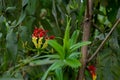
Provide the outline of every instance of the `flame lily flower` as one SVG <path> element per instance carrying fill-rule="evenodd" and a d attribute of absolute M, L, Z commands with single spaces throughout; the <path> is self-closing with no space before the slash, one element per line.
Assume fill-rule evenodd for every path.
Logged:
<path fill-rule="evenodd" d="M 96 67 L 93 65 L 91 65 L 87 67 L 90 72 L 92 76 L 92 79 L 95 80 L 96 80 L 97 76 L 96 78 Z"/>
<path fill-rule="evenodd" d="M 32 35 L 32 41 L 36 48 L 42 48 L 43 49 L 47 47 L 47 41 L 50 39 L 54 39 L 55 37 L 56 36 L 52 36 L 48 37 L 47 33 L 48 31 L 41 28 L 35 28 Z M 43 42 L 44 39 L 45 42 Z"/>

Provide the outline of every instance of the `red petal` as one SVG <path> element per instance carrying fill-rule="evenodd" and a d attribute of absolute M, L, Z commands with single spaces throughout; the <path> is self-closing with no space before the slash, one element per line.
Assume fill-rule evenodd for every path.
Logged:
<path fill-rule="evenodd" d="M 96 67 L 94 65 L 90 65 L 89 67 L 88 65 L 88 69 L 91 71 L 95 72 L 96 71 Z"/>
<path fill-rule="evenodd" d="M 52 36 L 49 37 L 49 39 L 54 39 L 56 37 L 52 35 Z"/>

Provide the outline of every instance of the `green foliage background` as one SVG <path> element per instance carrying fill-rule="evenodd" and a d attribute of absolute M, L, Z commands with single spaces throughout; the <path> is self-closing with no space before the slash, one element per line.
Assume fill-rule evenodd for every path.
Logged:
<path fill-rule="evenodd" d="M 81 1 L 79 0 L 0 0 L 0 80 L 40 80 L 41 77 L 48 67 L 50 65 L 44 66 L 34 66 L 34 67 L 27 65 L 31 60 L 28 58 L 30 57 L 37 54 L 32 50 L 34 46 L 31 40 L 32 36 L 32 33 L 35 27 L 43 27 L 43 28 L 48 30 L 49 31 L 49 35 L 53 34 L 58 38 L 56 38 L 58 42 L 62 45 L 62 39 L 64 38 L 64 34 L 66 27 L 67 22 L 66 17 L 67 14 L 70 18 L 71 16 L 70 37 L 77 28 L 80 32 L 79 37 L 76 42 L 80 42 L 82 37 L 82 25 L 84 22 L 84 14 L 86 7 L 86 0 Z M 91 29 L 90 40 L 92 43 L 89 47 L 90 52 L 89 56 L 91 56 L 94 52 L 111 29 L 117 19 L 120 18 L 120 0 L 93 0 L 93 17 L 92 19 L 93 25 Z M 120 24 L 119 24 L 103 47 L 99 52 L 95 59 L 94 59 L 88 64 L 93 64 L 96 66 L 97 70 L 97 80 L 119 80 L 120 78 L 119 73 L 120 75 L 120 45 Z M 71 75 L 72 71 L 66 70 L 66 76 Z M 21 65 L 19 62 L 22 60 L 29 61 Z M 86 79 L 90 80 L 90 75 L 86 74 Z M 61 70 L 59 69 L 55 71 L 58 75 L 57 71 L 60 72 Z M 11 71 L 14 66 L 16 70 Z M 20 65 L 20 68 L 17 68 L 16 66 Z M 50 75 L 54 74 L 52 73 L 52 71 Z"/>

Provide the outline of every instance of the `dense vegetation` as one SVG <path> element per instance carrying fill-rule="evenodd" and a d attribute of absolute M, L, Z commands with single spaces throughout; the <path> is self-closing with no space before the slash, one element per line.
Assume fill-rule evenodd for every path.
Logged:
<path fill-rule="evenodd" d="M 81 79 L 90 80 L 119 80 L 120 78 L 119 73 L 120 75 L 120 23 L 120 0 L 0 0 L 0 80 L 83 80 Z"/>

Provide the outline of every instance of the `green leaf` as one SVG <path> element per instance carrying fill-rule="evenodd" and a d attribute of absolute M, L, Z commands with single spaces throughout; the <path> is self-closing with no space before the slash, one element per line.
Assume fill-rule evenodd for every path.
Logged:
<path fill-rule="evenodd" d="M 43 76 L 41 80 L 46 80 L 46 78 L 48 74 L 51 70 L 54 70 L 59 68 L 63 66 L 65 64 L 61 61 L 57 61 L 51 65 L 48 69 Z"/>
<path fill-rule="evenodd" d="M 119 68 L 120 65 L 118 59 L 120 58 L 118 57 L 117 56 L 113 51 L 111 48 L 106 48 L 104 49 L 103 49 L 101 53 L 100 53 L 98 58 L 99 62 L 99 64 L 97 64 L 97 69 L 98 67 L 97 71 L 98 77 L 96 77 L 100 80 L 119 80 L 120 78 L 119 74 L 120 66 Z"/>
<path fill-rule="evenodd" d="M 54 70 L 59 68 L 63 66 L 64 66 L 64 62 L 60 60 L 56 62 L 55 63 L 52 67 L 51 70 Z"/>
<path fill-rule="evenodd" d="M 26 6 L 27 5 L 29 0 L 22 0 L 22 7 Z"/>
<path fill-rule="evenodd" d="M 56 54 L 54 55 L 48 55 L 40 56 L 40 58 L 45 58 L 48 57 L 46 58 L 51 58 L 54 59 L 52 58 L 59 59 L 60 57 L 60 56 Z"/>
<path fill-rule="evenodd" d="M 64 44 L 63 47 L 65 51 L 69 49 L 69 40 L 70 28 L 70 23 L 71 19 L 68 19 L 68 15 L 67 17 L 67 24 L 64 36 L 63 43 Z"/>
<path fill-rule="evenodd" d="M 120 19 L 120 9 L 119 7 L 116 18 L 119 19 Z"/>
<path fill-rule="evenodd" d="M 25 26 L 20 26 L 19 28 L 19 32 L 21 31 L 21 33 L 19 33 L 20 35 L 22 41 L 25 42 L 29 40 L 28 36 L 29 38 L 29 31 L 27 27 Z"/>
<path fill-rule="evenodd" d="M 81 67 L 81 65 L 80 61 L 76 59 L 72 59 L 68 58 L 69 59 L 64 60 L 64 63 L 69 66 L 73 68 L 78 68 L 80 65 Z"/>
<path fill-rule="evenodd" d="M 27 7 L 26 8 L 26 9 L 30 16 L 31 14 L 31 16 L 34 15 L 35 15 L 37 9 L 36 6 L 39 2 L 39 0 L 29 0 L 28 3 Z M 40 7 L 40 6 L 39 5 L 39 7 Z M 39 9 L 39 8 L 38 7 L 38 9 Z"/>
<path fill-rule="evenodd" d="M 0 77 L 0 80 L 24 80 L 22 74 L 21 73 L 16 71 L 16 74 L 15 72 L 14 77 L 11 77 L 11 74 L 9 72 L 2 74 L 2 77 Z"/>
<path fill-rule="evenodd" d="M 51 64 L 55 62 L 56 61 L 58 60 L 50 60 L 48 57 L 47 59 L 39 60 L 35 60 L 30 62 L 29 65 L 31 66 L 42 65 Z"/>
<path fill-rule="evenodd" d="M 23 79 L 11 78 L 0 78 L 0 80 L 23 80 Z"/>
<path fill-rule="evenodd" d="M 2 37 L 2 33 L 0 33 L 0 39 Z"/>
<path fill-rule="evenodd" d="M 56 80 L 63 80 L 63 75 L 62 68 L 59 68 L 55 70 L 56 76 Z"/>
<path fill-rule="evenodd" d="M 84 42 L 80 42 L 76 44 L 71 46 L 70 49 L 71 53 L 72 52 L 81 47 L 82 46 L 87 45 L 91 43 L 90 41 L 86 41 Z"/>
<path fill-rule="evenodd" d="M 7 7 L 5 11 L 12 11 L 16 9 L 16 7 Z"/>
<path fill-rule="evenodd" d="M 69 58 L 73 58 L 78 57 L 79 54 L 80 56 L 80 52 L 74 52 L 70 54 L 69 57 Z"/>
<path fill-rule="evenodd" d="M 75 30 L 77 31 L 73 31 L 75 32 L 73 33 L 71 38 L 70 41 L 70 46 L 71 46 L 76 43 L 77 39 L 79 35 L 79 30 Z"/>
<path fill-rule="evenodd" d="M 52 13 L 54 17 L 56 23 L 56 27 L 58 32 L 56 32 L 60 34 L 58 34 L 60 37 L 61 32 L 60 27 L 58 21 L 56 8 L 56 4 L 54 0 L 52 0 L 53 4 L 52 2 Z"/>
<path fill-rule="evenodd" d="M 118 48 L 119 50 L 120 45 L 119 47 L 118 34 L 118 33 L 116 29 L 113 31 L 113 32 L 109 41 L 109 44 L 112 50 L 117 51 Z"/>
<path fill-rule="evenodd" d="M 63 47 L 54 40 L 50 40 L 49 39 L 48 44 L 54 48 L 58 53 L 63 60 L 65 53 L 64 55 Z"/>
<path fill-rule="evenodd" d="M 17 53 L 17 36 L 13 30 L 14 29 L 10 29 L 6 37 L 6 47 L 10 53 L 12 58 L 14 58 L 14 60 Z"/>
<path fill-rule="evenodd" d="M 106 16 L 104 12 L 99 10 L 96 10 L 95 9 L 94 14 L 98 14 L 104 16 Z"/>
<path fill-rule="evenodd" d="M 78 18 L 78 22 L 81 23 L 83 19 L 83 15 L 85 11 L 86 6 L 85 8 L 86 4 L 85 2 L 87 1 L 83 1 L 80 5 L 79 12 L 79 14 L 77 18 Z"/>
<path fill-rule="evenodd" d="M 21 14 L 21 16 L 20 16 L 18 21 L 16 25 L 17 27 L 20 23 L 21 25 L 21 23 L 24 19 L 26 15 L 26 13 L 22 11 Z"/>

